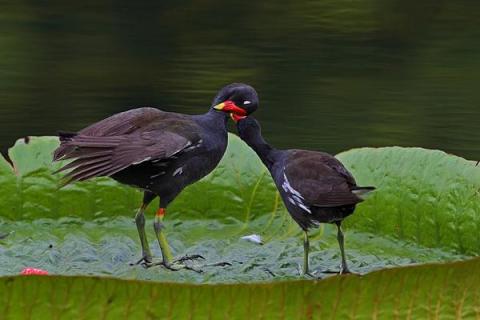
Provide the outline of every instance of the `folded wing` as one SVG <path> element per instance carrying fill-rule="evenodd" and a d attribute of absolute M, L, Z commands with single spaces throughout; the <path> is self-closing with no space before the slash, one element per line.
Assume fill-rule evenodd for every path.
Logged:
<path fill-rule="evenodd" d="M 54 152 L 54 160 L 74 159 L 70 163 L 63 167 L 59 171 L 69 170 L 66 176 L 67 184 L 74 181 L 82 181 L 93 177 L 110 176 L 128 167 L 140 164 L 147 161 L 158 162 L 167 160 L 178 155 L 193 145 L 197 144 L 200 139 L 197 133 L 197 126 L 186 117 L 176 114 L 163 112 L 157 109 L 149 108 L 140 108 L 115 115 L 90 126 L 75 134 L 60 134 L 61 146 Z"/>
<path fill-rule="evenodd" d="M 358 188 L 353 177 L 337 159 L 325 153 L 308 151 L 297 151 L 292 154 L 291 159 L 285 169 L 285 175 L 291 188 L 300 194 L 302 202 L 307 206 L 322 207 L 333 207 L 356 204 L 363 200 L 352 191 Z"/>

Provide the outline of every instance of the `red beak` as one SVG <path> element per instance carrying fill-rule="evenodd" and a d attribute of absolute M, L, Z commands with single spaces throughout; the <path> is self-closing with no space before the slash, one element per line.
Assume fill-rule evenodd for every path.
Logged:
<path fill-rule="evenodd" d="M 233 101 L 229 100 L 228 100 L 215 106 L 214 105 L 214 109 L 233 114 L 233 115 L 243 117 L 247 116 L 247 111 L 242 108 L 238 107 Z"/>

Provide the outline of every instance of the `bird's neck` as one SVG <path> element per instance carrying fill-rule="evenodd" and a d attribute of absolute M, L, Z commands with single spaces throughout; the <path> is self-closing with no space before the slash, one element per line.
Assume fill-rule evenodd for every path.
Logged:
<path fill-rule="evenodd" d="M 279 150 L 276 149 L 266 142 L 262 135 L 259 132 L 254 135 L 252 135 L 247 138 L 243 138 L 246 143 L 254 150 L 266 167 L 270 170 L 274 164 L 279 154 Z"/>
<path fill-rule="evenodd" d="M 210 128 L 216 130 L 221 129 L 225 131 L 227 130 L 228 114 L 224 112 L 219 111 L 212 109 L 209 110 L 209 111 L 203 114 L 195 116 L 196 120 L 205 127 Z"/>

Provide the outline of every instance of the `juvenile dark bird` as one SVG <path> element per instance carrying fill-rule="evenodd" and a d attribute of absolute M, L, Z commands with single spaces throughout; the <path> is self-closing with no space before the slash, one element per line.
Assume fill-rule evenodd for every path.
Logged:
<path fill-rule="evenodd" d="M 312 227 L 316 227 L 321 223 L 335 223 L 338 230 L 337 236 L 341 253 L 341 266 L 340 273 L 349 273 L 344 250 L 344 237 L 341 227 L 342 220 L 353 213 L 356 205 L 362 201 L 362 197 L 376 188 L 372 187 L 359 187 L 350 173 L 336 158 L 326 153 L 313 151 L 293 149 L 285 150 L 278 150 L 269 145 L 262 137 L 260 124 L 253 118 L 238 115 L 237 127 L 239 135 L 257 154 L 268 169 L 278 189 L 282 199 L 288 211 L 304 232 L 304 263 L 303 270 L 304 274 L 309 274 L 309 245 L 308 230 Z"/>
<path fill-rule="evenodd" d="M 146 107 L 131 110 L 117 114 L 94 124 L 76 133 L 59 133 L 61 143 L 54 153 L 54 160 L 74 159 L 58 171 L 68 170 L 66 183 L 85 180 L 96 177 L 108 176 L 122 183 L 138 187 L 144 190 L 143 203 L 135 217 L 142 248 L 142 258 L 137 262 L 148 266 L 152 264 L 152 256 L 145 232 L 145 222 L 144 211 L 153 199 L 160 197 L 160 204 L 154 220 L 154 230 L 162 252 L 162 265 L 169 269 L 176 270 L 187 267 L 182 263 L 187 257 L 174 260 L 167 241 L 162 231 L 164 227 L 162 223 L 167 207 L 184 188 L 205 176 L 215 168 L 221 159 L 227 147 L 227 123 L 229 114 L 233 112 L 243 116 L 255 111 L 259 103 L 257 93 L 251 86 L 240 83 L 233 83 L 222 88 L 215 97 L 209 111 L 200 115 L 189 115 L 167 112 L 154 108 Z"/>

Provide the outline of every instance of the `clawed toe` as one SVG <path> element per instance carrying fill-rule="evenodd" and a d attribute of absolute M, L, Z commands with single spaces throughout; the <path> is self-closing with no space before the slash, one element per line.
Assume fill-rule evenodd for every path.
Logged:
<path fill-rule="evenodd" d="M 340 271 L 328 269 L 326 270 L 319 271 L 321 272 L 319 273 L 328 274 L 339 274 L 342 272 Z"/>
<path fill-rule="evenodd" d="M 318 276 L 316 271 L 312 271 L 314 272 L 308 272 L 302 275 L 305 277 L 311 279 L 315 279 L 317 280 L 323 278 L 320 276 Z"/>
<path fill-rule="evenodd" d="M 221 267 L 232 266 L 232 264 L 228 262 L 216 262 L 218 263 L 208 264 L 204 266 L 211 267 Z"/>
<path fill-rule="evenodd" d="M 130 266 L 141 265 L 146 268 L 153 266 L 152 259 L 150 256 L 144 255 L 138 261 L 134 263 L 130 263 Z"/>
<path fill-rule="evenodd" d="M 349 274 L 358 274 L 356 273 L 351 271 L 347 268 L 340 268 L 340 270 L 329 270 L 331 269 L 321 271 L 321 273 L 326 274 L 336 274 L 340 275 Z"/>
<path fill-rule="evenodd" d="M 197 269 L 182 263 L 177 262 L 179 261 L 172 262 L 174 263 L 169 263 L 162 261 L 163 262 L 155 263 L 155 265 L 157 265 L 162 266 L 167 269 L 171 271 L 179 271 L 184 269 L 187 270 L 193 271 L 197 273 L 203 273 L 203 271 L 199 269 Z"/>
<path fill-rule="evenodd" d="M 352 272 L 347 268 L 343 269 L 340 269 L 339 273 L 340 275 L 343 274 L 352 274 Z"/>
<path fill-rule="evenodd" d="M 348 269 L 342 269 L 344 270 L 340 270 L 339 274 L 349 274 L 358 276 L 362 276 L 362 273 L 356 272 L 354 272 Z"/>
<path fill-rule="evenodd" d="M 203 273 L 203 270 L 194 267 L 185 263 L 185 262 L 190 261 L 201 260 L 205 260 L 204 256 L 197 254 L 192 255 L 186 255 L 173 260 L 173 262 L 159 261 L 161 262 L 153 262 L 151 256 L 145 255 L 140 259 L 137 262 L 129 264 L 132 266 L 136 265 L 140 265 L 146 268 L 150 268 L 154 266 L 161 266 L 168 270 L 173 271 L 188 270 L 193 271 L 197 273 Z M 228 262 L 218 262 L 216 263 L 203 265 L 202 267 L 223 267 L 232 266 L 232 264 Z"/>
<path fill-rule="evenodd" d="M 203 260 L 205 260 L 206 259 L 202 256 L 198 254 L 193 254 L 195 255 L 186 255 L 182 257 L 178 258 L 174 260 L 174 263 L 181 263 L 185 261 Z"/>

